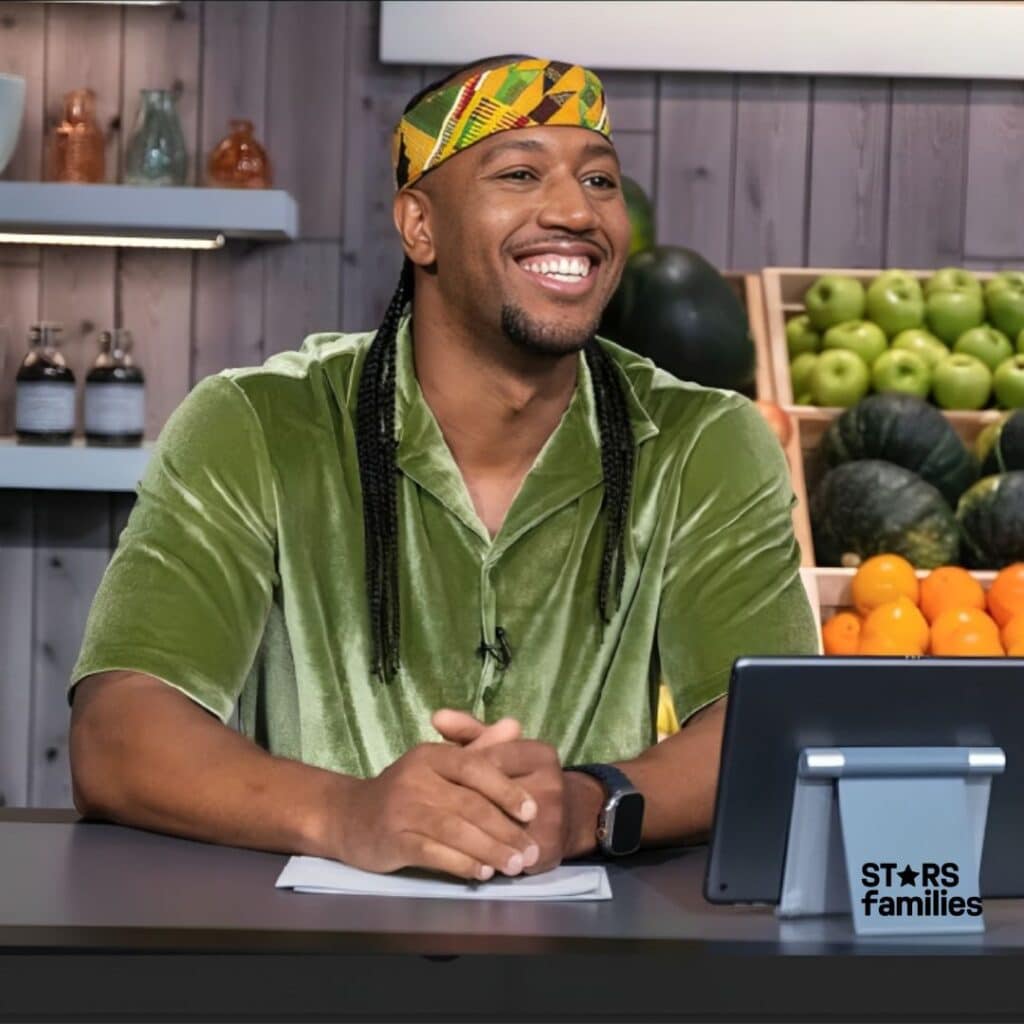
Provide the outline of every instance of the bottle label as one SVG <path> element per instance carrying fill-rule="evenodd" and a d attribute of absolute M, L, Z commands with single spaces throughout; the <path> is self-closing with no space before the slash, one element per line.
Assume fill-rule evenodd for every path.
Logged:
<path fill-rule="evenodd" d="M 85 404 L 85 430 L 87 434 L 104 435 L 143 433 L 145 422 L 144 383 L 113 383 L 91 383 L 86 385 Z"/>
<path fill-rule="evenodd" d="M 73 431 L 75 420 L 75 385 L 70 382 L 37 381 L 33 382 L 19 382 L 16 386 L 16 428 L 17 432 L 52 433 Z"/>

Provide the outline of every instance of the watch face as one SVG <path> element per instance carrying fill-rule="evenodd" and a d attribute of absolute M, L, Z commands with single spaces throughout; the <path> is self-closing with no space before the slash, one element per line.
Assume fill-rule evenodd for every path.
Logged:
<path fill-rule="evenodd" d="M 644 797 L 638 792 L 621 794 L 615 806 L 610 847 L 612 853 L 618 855 L 632 853 L 640 846 L 644 805 Z"/>

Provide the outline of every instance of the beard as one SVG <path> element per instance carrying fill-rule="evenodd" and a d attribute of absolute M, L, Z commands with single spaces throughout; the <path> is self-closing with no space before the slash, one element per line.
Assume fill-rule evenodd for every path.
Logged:
<path fill-rule="evenodd" d="M 503 333 L 512 342 L 530 353 L 551 356 L 560 356 L 582 350 L 595 335 L 600 322 L 599 317 L 584 327 L 561 326 L 532 319 L 521 307 L 510 303 L 503 303 L 501 313 L 501 325 Z"/>

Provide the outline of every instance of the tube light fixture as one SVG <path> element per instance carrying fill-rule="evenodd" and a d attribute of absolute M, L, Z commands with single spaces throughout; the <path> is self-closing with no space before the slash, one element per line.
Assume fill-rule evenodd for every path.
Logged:
<path fill-rule="evenodd" d="M 0 232 L 0 243 L 39 245 L 118 247 L 196 250 L 221 249 L 225 243 L 225 236 L 221 234 L 191 237 L 176 237 L 86 234 L 70 234 L 27 232 Z"/>

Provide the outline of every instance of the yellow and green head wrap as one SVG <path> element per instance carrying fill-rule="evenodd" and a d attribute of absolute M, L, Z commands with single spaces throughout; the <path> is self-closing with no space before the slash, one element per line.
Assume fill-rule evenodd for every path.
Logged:
<path fill-rule="evenodd" d="M 556 125 L 582 126 L 612 138 L 602 84 L 595 73 L 578 65 L 550 60 L 530 58 L 476 73 L 463 83 L 442 87 L 426 95 L 402 117 L 393 135 L 392 157 L 396 186 L 399 190 L 416 182 L 420 177 L 456 153 L 496 133 L 514 129 Z"/>

